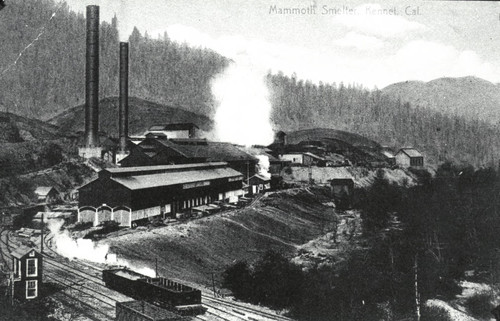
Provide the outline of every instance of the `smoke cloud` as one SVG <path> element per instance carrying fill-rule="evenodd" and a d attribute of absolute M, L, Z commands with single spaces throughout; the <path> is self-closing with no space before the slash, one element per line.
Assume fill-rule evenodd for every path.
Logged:
<path fill-rule="evenodd" d="M 85 260 L 91 262 L 112 265 L 117 265 L 126 267 L 137 272 L 154 278 L 156 275 L 155 271 L 148 267 L 138 265 L 119 257 L 115 254 L 111 253 L 108 244 L 99 244 L 89 239 L 80 238 L 76 239 L 72 238 L 67 230 L 61 230 L 65 220 L 59 219 L 47 220 L 47 227 L 53 235 L 52 244 L 54 250 L 60 255 L 72 260 L 76 259 Z"/>
<path fill-rule="evenodd" d="M 273 132 L 270 119 L 272 105 L 269 101 L 269 95 L 268 88 L 265 81 L 265 74 L 257 71 L 250 63 L 238 62 L 228 66 L 224 72 L 214 79 L 212 83 L 212 92 L 215 98 L 217 105 L 215 116 L 215 136 L 219 140 L 241 145 L 249 146 L 258 144 L 263 145 L 271 144 L 273 140 Z"/>

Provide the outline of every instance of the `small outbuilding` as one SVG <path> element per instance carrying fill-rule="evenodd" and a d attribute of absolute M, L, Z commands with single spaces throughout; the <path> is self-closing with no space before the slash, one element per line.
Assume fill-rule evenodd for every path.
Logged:
<path fill-rule="evenodd" d="M 265 192 L 271 188 L 271 178 L 260 174 L 256 174 L 253 176 L 249 178 L 251 179 L 248 180 L 250 188 L 249 189 L 250 194 L 252 195 Z"/>
<path fill-rule="evenodd" d="M 56 188 L 52 187 L 42 186 L 40 186 L 35 189 L 35 193 L 37 197 L 37 202 L 40 203 L 52 204 L 55 203 L 60 200 L 60 195 Z"/>
<path fill-rule="evenodd" d="M 424 160 L 423 156 L 419 151 L 414 148 L 401 148 L 396 154 L 395 156 L 396 164 L 397 165 L 404 167 L 422 167 L 424 164 Z"/>
<path fill-rule="evenodd" d="M 12 257 L 12 263 L 14 275 L 13 277 L 14 285 L 14 298 L 22 300 L 28 300 L 37 298 L 40 292 L 39 290 L 42 283 L 42 279 L 43 265 L 42 267 L 43 259 L 42 254 L 32 248 L 21 246 L 16 249 L 11 253 Z"/>
<path fill-rule="evenodd" d="M 288 162 L 292 164 L 303 164 L 304 160 L 303 159 L 303 154 L 301 153 L 287 153 L 279 155 L 279 159 L 282 161 L 284 161 Z"/>

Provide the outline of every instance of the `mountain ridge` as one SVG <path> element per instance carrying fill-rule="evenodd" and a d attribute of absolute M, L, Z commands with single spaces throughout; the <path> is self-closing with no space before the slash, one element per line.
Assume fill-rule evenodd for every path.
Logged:
<path fill-rule="evenodd" d="M 195 124 L 202 130 L 207 132 L 211 130 L 214 122 L 206 116 L 190 111 L 179 106 L 173 106 L 152 102 L 141 98 L 133 97 L 129 97 L 129 135 L 135 135 L 142 134 L 151 126 L 156 124 L 171 123 L 178 123 L 191 122 Z M 119 99 L 117 96 L 104 98 L 99 101 L 99 129 L 108 135 L 118 137 L 118 113 Z M 50 124 L 59 126 L 61 133 L 75 133 L 84 131 L 84 104 L 66 110 L 48 120 Z"/>
<path fill-rule="evenodd" d="M 467 76 L 463 77 L 441 77 L 427 82 L 419 81 L 407 81 L 395 83 L 380 90 L 384 93 L 402 101 L 410 103 L 414 107 L 418 107 L 429 108 L 433 110 L 447 114 L 462 116 L 472 119 L 478 119 L 493 123 L 500 121 L 500 113 L 498 109 L 500 105 L 500 86 L 481 78 L 473 76 Z"/>

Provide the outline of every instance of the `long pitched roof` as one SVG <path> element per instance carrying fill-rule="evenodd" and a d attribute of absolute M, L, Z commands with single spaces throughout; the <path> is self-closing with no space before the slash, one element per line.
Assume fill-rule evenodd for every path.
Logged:
<path fill-rule="evenodd" d="M 253 156 L 241 150 L 236 146 L 230 143 L 218 142 L 207 142 L 207 145 L 195 145 L 173 144 L 169 146 L 182 154 L 192 158 L 204 158 L 208 161 L 226 161 L 249 160 L 256 161 L 257 159 Z"/>
<path fill-rule="evenodd" d="M 197 124 L 191 123 L 171 123 L 173 124 L 158 125 L 154 125 L 149 128 L 149 131 L 154 131 L 173 130 L 187 130 L 193 128 L 198 128 Z"/>
<path fill-rule="evenodd" d="M 326 160 L 322 157 L 321 157 L 309 152 L 307 152 L 303 153 L 303 154 L 311 157 L 317 159 L 322 160 Z"/>
<path fill-rule="evenodd" d="M 228 167 L 213 167 L 215 168 L 197 169 L 185 171 L 173 172 L 168 172 L 152 174 L 111 177 L 110 179 L 122 185 L 131 190 L 136 190 L 184 184 L 193 183 L 218 179 L 237 177 L 242 176 L 241 173 Z"/>
<path fill-rule="evenodd" d="M 410 157 L 422 157 L 423 155 L 417 150 L 413 148 L 401 148 L 399 152 L 403 152 L 404 153 Z"/>
<path fill-rule="evenodd" d="M 107 168 L 101 171 L 104 172 L 109 172 L 113 176 L 134 175 L 138 175 L 143 174 L 143 175 L 163 172 L 167 172 L 184 171 L 190 169 L 198 169 L 209 168 L 224 167 L 228 164 L 224 162 L 209 162 L 207 163 L 186 164 L 168 165 L 163 165 L 141 166 L 131 167 L 111 168 Z"/>
<path fill-rule="evenodd" d="M 216 142 L 197 139 L 177 139 L 169 140 L 162 138 L 151 138 L 155 142 L 144 142 L 138 145 L 150 157 L 154 156 L 153 154 L 149 155 L 147 153 L 159 152 L 159 148 L 155 146 L 155 143 L 165 147 L 174 151 L 185 158 L 198 159 L 202 159 L 209 162 L 230 161 L 236 161 L 240 160 L 247 161 L 257 161 L 257 158 L 251 155 L 252 153 L 244 151 L 241 147 L 230 143 L 222 142 Z"/>

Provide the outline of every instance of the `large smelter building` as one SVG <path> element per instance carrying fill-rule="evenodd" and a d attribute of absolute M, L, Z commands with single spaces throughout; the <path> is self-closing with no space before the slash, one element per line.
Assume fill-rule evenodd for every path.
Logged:
<path fill-rule="evenodd" d="M 79 203 L 78 222 L 93 222 L 95 226 L 104 221 L 115 220 L 122 226 L 132 226 L 133 222 L 156 216 L 172 216 L 177 213 L 187 211 L 193 207 L 210 203 L 219 200 L 225 200 L 232 196 L 243 196 L 243 174 L 231 168 L 224 162 L 211 163 L 148 166 L 121 168 L 109 168 L 100 171 L 97 179 L 79 188 Z"/>

